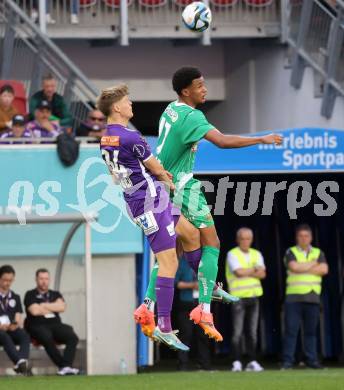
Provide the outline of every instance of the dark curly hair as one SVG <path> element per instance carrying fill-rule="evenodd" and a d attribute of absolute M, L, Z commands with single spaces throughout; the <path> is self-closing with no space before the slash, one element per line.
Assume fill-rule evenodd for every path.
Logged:
<path fill-rule="evenodd" d="M 179 95 L 181 95 L 182 90 L 190 86 L 193 80 L 202 77 L 202 73 L 201 72 L 198 68 L 189 66 L 186 66 L 179 69 L 175 72 L 173 76 L 172 81 L 173 90 Z"/>

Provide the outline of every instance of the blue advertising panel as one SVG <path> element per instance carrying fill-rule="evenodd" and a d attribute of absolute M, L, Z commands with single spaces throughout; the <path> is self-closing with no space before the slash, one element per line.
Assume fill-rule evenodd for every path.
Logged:
<path fill-rule="evenodd" d="M 244 148 L 225 150 L 217 147 L 209 142 L 203 140 L 199 143 L 195 168 L 195 173 L 226 173 L 263 172 L 267 173 L 272 172 L 288 172 L 293 173 L 301 171 L 303 172 L 324 171 L 330 170 L 335 171 L 344 171 L 344 131 L 318 128 L 301 128 L 299 129 L 288 129 L 275 132 L 277 132 L 283 135 L 283 144 L 279 146 L 273 145 L 257 145 Z M 150 138 L 149 141 L 155 151 L 156 139 Z M 256 136 L 267 134 L 267 132 L 253 134 Z"/>
<path fill-rule="evenodd" d="M 0 176 L 0 215 L 17 215 L 23 226 L 0 225 L 0 256 L 45 255 L 56 255 L 69 226 L 56 224 L 36 225 L 24 225 L 25 217 L 28 213 L 51 216 L 60 213 L 70 213 L 74 211 L 87 212 L 92 211 L 99 213 L 99 220 L 92 224 L 92 251 L 96 254 L 125 253 L 142 253 L 142 235 L 140 229 L 129 220 L 125 208 L 125 204 L 120 189 L 114 185 L 105 165 L 100 156 L 98 145 L 85 145 L 80 148 L 80 155 L 76 164 L 71 167 L 63 167 L 57 155 L 55 145 L 1 145 L 0 150 L 0 164 L 3 172 Z M 80 228 L 72 241 L 69 253 L 74 254 L 83 253 L 84 249 L 83 229 Z"/>

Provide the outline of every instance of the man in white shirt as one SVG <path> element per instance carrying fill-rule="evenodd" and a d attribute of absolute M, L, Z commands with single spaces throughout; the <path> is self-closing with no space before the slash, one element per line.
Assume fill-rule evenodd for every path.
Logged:
<path fill-rule="evenodd" d="M 263 295 L 263 290 L 260 280 L 266 278 L 266 273 L 263 256 L 260 252 L 251 247 L 253 240 L 253 233 L 251 229 L 243 227 L 237 231 L 237 240 L 238 246 L 232 249 L 228 252 L 226 264 L 226 277 L 230 293 L 240 298 L 240 301 L 231 305 L 231 311 L 233 328 L 231 340 L 234 360 L 233 359 L 232 371 L 237 372 L 243 369 L 242 361 L 241 340 L 242 336 L 246 336 L 246 351 L 249 358 L 249 362 L 246 366 L 246 371 L 262 371 L 263 368 L 256 360 L 257 333 L 259 314 L 259 297 Z"/>

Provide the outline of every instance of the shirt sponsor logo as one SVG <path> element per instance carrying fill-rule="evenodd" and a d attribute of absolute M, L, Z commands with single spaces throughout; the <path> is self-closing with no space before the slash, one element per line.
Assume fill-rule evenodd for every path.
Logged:
<path fill-rule="evenodd" d="M 10 299 L 9 301 L 9 305 L 12 309 L 13 308 L 16 306 L 16 302 L 15 299 Z"/>
<path fill-rule="evenodd" d="M 103 136 L 101 139 L 101 146 L 119 146 L 120 144 L 120 137 L 118 136 Z"/>
<path fill-rule="evenodd" d="M 133 147 L 133 152 L 137 154 L 138 156 L 142 158 L 144 156 L 145 152 L 145 147 L 141 144 L 135 144 Z"/>
<path fill-rule="evenodd" d="M 178 113 L 171 108 L 172 107 L 167 107 L 165 111 L 167 115 L 171 118 L 172 122 L 176 122 L 178 119 Z"/>
<path fill-rule="evenodd" d="M 152 211 L 150 211 L 140 216 L 136 217 L 135 220 L 138 226 L 143 230 L 145 235 L 149 235 L 158 231 L 159 227 Z"/>

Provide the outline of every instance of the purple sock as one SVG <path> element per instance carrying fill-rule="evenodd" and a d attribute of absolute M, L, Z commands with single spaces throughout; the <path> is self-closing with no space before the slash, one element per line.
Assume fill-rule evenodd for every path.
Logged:
<path fill-rule="evenodd" d="M 158 275 L 156 283 L 157 308 L 158 316 L 158 323 L 159 329 L 163 332 L 172 332 L 171 321 L 171 312 L 174 294 L 174 278 L 160 277 Z"/>
<path fill-rule="evenodd" d="M 198 269 L 202 254 L 202 249 L 200 248 L 190 252 L 184 252 L 184 256 L 187 261 L 189 265 L 194 271 L 196 274 L 197 276 L 198 272 Z"/>

